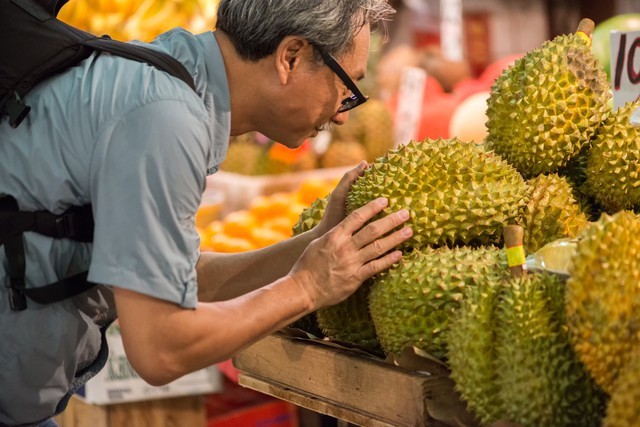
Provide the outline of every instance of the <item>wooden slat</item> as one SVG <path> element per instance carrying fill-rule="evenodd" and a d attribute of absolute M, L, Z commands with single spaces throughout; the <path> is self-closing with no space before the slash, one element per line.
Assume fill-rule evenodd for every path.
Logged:
<path fill-rule="evenodd" d="M 363 426 L 442 426 L 436 419 L 449 421 L 455 418 L 465 420 L 471 420 L 453 389 L 453 381 L 447 376 L 432 376 L 395 367 L 380 361 L 350 352 L 275 335 L 266 338 L 239 353 L 234 359 L 234 364 L 240 372 L 241 384 L 319 412 Z"/>
<path fill-rule="evenodd" d="M 72 398 L 65 412 L 56 418 L 56 422 L 62 427 L 114 427 L 118 426 L 137 427 L 203 427 L 207 425 L 205 404 L 202 397 L 195 396 L 183 397 L 107 405 L 94 405 L 88 404 L 77 398 Z"/>

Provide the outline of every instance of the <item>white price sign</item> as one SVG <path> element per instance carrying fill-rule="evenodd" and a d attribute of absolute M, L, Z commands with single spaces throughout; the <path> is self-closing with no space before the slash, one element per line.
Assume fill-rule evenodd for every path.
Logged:
<path fill-rule="evenodd" d="M 407 67 L 403 70 L 398 95 L 398 102 L 395 119 L 395 146 L 406 144 L 416 137 L 421 120 L 424 92 L 427 75 L 424 69 L 415 67 Z"/>
<path fill-rule="evenodd" d="M 441 0 L 440 4 L 441 14 L 441 24 L 440 32 L 442 53 L 445 58 L 452 61 L 463 61 L 463 35 L 462 12 L 462 0 Z"/>
<path fill-rule="evenodd" d="M 610 62 L 611 78 L 614 102 L 614 108 L 618 108 L 628 102 L 636 100 L 640 94 L 640 31 L 631 31 L 627 32 L 613 31 L 610 33 L 611 53 Z"/>

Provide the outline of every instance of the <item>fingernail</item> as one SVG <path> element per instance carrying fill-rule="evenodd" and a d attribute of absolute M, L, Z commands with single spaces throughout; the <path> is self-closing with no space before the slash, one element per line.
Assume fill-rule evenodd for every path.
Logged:
<path fill-rule="evenodd" d="M 403 209 L 399 211 L 398 210 L 398 215 L 400 219 L 405 220 L 409 219 L 410 215 L 408 211 L 409 210 Z"/>
<path fill-rule="evenodd" d="M 396 261 L 400 260 L 401 259 L 403 254 L 402 251 L 394 251 L 392 254 L 392 258 Z"/>
<path fill-rule="evenodd" d="M 363 160 L 359 165 L 360 166 L 358 166 L 360 170 L 364 170 L 367 166 L 367 162 Z"/>
<path fill-rule="evenodd" d="M 401 235 L 404 237 L 408 237 L 412 236 L 413 232 L 413 230 L 409 227 L 404 227 L 401 231 Z"/>
<path fill-rule="evenodd" d="M 377 204 L 379 204 L 381 206 L 387 206 L 388 204 L 388 199 L 384 197 L 379 197 L 381 198 L 376 199 Z"/>

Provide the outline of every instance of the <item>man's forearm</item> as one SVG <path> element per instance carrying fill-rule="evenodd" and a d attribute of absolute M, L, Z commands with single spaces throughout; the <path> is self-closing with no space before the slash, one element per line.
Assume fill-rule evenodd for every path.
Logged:
<path fill-rule="evenodd" d="M 221 253 L 203 252 L 197 266 L 199 301 L 221 301 L 231 299 L 250 292 L 274 281 L 286 275 L 307 246 L 315 237 L 314 232 L 310 231 L 265 248 L 248 252 L 227 254 Z"/>

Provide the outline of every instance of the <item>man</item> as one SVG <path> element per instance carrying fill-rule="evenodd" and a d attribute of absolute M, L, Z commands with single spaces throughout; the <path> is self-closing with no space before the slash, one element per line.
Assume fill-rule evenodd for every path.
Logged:
<path fill-rule="evenodd" d="M 46 210 L 58 214 L 73 206 L 91 204 L 95 223 L 93 244 L 24 233 L 27 288 L 37 287 L 88 269 L 88 281 L 98 285 L 81 294 L 58 303 L 41 305 L 29 300 L 24 311 L 11 310 L 4 287 L 0 295 L 0 425 L 39 424 L 63 410 L 72 391 L 102 368 L 107 352 L 102 333 L 117 314 L 128 359 L 142 378 L 156 386 L 226 359 L 244 347 L 319 308 L 345 300 L 366 279 L 399 261 L 401 253 L 392 249 L 411 235 L 411 230 L 402 226 L 408 217 L 407 211 L 394 212 L 368 225 L 363 225 L 386 206 L 386 200 L 376 200 L 344 218 L 345 195 L 366 164 L 347 172 L 335 190 L 322 222 L 313 230 L 272 247 L 241 254 L 200 253 L 194 218 L 208 174 L 216 171 L 225 154 L 229 136 L 256 130 L 293 149 L 329 123 L 343 124 L 350 109 L 366 99 L 352 82 L 364 76 L 368 55 L 370 26 L 388 17 L 392 10 L 384 0 L 345 0 L 307 1 L 221 0 L 216 31 L 195 36 L 180 29 L 165 33 L 151 44 L 181 61 L 195 79 L 196 93 L 183 82 L 147 65 L 102 53 L 34 88 L 27 100 L 33 111 L 18 129 L 0 122 L 0 192 L 15 197 L 21 210 Z M 0 279 L 7 280 L 7 259 L 0 250 Z"/>

